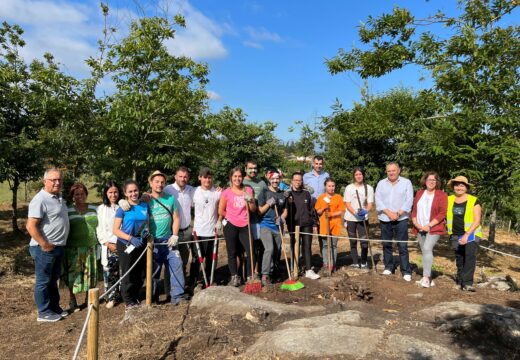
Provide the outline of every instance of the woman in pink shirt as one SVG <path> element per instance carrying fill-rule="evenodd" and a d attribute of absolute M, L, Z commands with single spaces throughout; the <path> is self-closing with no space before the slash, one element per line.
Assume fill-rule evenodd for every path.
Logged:
<path fill-rule="evenodd" d="M 228 256 L 228 264 L 231 275 L 230 285 L 239 286 L 241 282 L 240 277 L 237 272 L 237 255 L 243 250 L 246 255 L 246 266 L 248 278 L 252 276 L 251 271 L 251 264 L 252 258 L 251 254 L 248 228 L 249 224 L 249 212 L 256 212 L 253 189 L 249 187 L 244 186 L 243 181 L 244 174 L 240 167 L 235 167 L 230 172 L 229 176 L 231 186 L 222 192 L 219 204 L 219 214 L 224 220 L 222 221 Z"/>

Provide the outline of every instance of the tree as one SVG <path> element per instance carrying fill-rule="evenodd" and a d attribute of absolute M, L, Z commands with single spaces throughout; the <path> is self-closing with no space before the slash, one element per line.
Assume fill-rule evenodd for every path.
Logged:
<path fill-rule="evenodd" d="M 329 71 L 334 74 L 346 71 L 354 71 L 364 78 L 379 77 L 407 65 L 417 65 L 430 72 L 435 85 L 434 91 L 447 102 L 443 115 L 447 125 L 455 129 L 458 146 L 449 162 L 451 175 L 466 174 L 477 183 L 478 194 L 493 211 L 499 210 L 502 202 L 519 204 L 513 196 L 513 190 L 518 183 L 520 152 L 519 134 L 520 130 L 519 111 L 520 26 L 507 25 L 507 17 L 517 10 L 516 2 L 507 0 L 472 0 L 458 3 L 463 13 L 457 17 L 451 17 L 440 12 L 425 19 L 416 19 L 407 9 L 395 8 L 391 14 L 384 14 L 377 18 L 371 17 L 359 28 L 359 37 L 366 49 L 354 48 L 347 52 L 341 49 L 335 57 L 327 61 Z M 428 29 L 443 25 L 448 33 L 446 38 L 436 35 Z M 494 240 L 491 232 L 490 241 Z"/>
<path fill-rule="evenodd" d="M 99 100 L 104 108 L 99 112 L 100 146 L 95 171 L 101 179 L 111 177 L 122 179 L 132 177 L 144 184 L 149 173 L 152 169 L 173 170 L 181 164 L 188 164 L 201 157 L 208 150 L 204 145 L 207 137 L 204 119 L 204 113 L 207 107 L 207 95 L 205 90 L 206 78 L 208 71 L 206 65 L 195 62 L 189 58 L 170 54 L 165 46 L 166 41 L 174 38 L 174 25 L 183 26 L 185 21 L 177 16 L 172 23 L 166 18 L 153 17 L 139 19 L 131 23 L 129 34 L 119 42 L 110 46 L 105 58 L 100 61 L 89 59 L 88 63 L 98 77 L 110 76 L 116 88 L 115 93 Z"/>
<path fill-rule="evenodd" d="M 267 122 L 260 124 L 252 123 L 247 121 L 245 113 L 240 109 L 234 109 L 226 106 L 219 112 L 215 114 L 209 114 L 207 117 L 207 128 L 211 130 L 211 137 L 207 139 L 211 145 L 206 149 L 210 149 L 210 153 L 205 154 L 208 156 L 205 165 L 210 166 L 215 172 L 215 177 L 223 187 L 227 183 L 229 170 L 236 166 L 240 166 L 244 167 L 246 161 L 251 158 L 256 160 L 260 169 L 273 165 L 278 166 L 282 164 L 284 157 L 282 147 L 279 140 L 274 136 L 274 132 L 276 125 L 271 122 Z"/>

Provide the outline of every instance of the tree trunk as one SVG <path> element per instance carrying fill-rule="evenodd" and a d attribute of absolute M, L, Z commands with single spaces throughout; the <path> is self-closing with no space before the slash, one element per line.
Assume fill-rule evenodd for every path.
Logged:
<path fill-rule="evenodd" d="M 496 229 L 496 215 L 497 213 L 495 207 L 492 211 L 490 218 L 489 229 L 488 239 L 489 243 L 494 243 L 495 239 Z"/>
<path fill-rule="evenodd" d="M 15 176 L 11 187 L 12 195 L 12 226 L 13 232 L 20 232 L 17 222 L 18 218 L 17 213 L 17 194 L 19 187 L 20 183 L 19 178 L 16 174 Z"/>

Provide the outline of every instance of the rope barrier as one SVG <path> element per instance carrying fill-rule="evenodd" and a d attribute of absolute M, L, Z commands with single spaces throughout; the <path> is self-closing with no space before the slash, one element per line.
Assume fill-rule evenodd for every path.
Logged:
<path fill-rule="evenodd" d="M 520 259 L 520 256 L 515 255 L 507 253 L 493 249 L 480 245 L 478 246 L 480 247 L 489 251 L 490 251 L 506 256 L 512 257 L 518 259 Z"/>
<path fill-rule="evenodd" d="M 357 240 L 361 241 L 376 242 L 381 242 L 410 243 L 416 243 L 419 241 L 417 240 L 391 240 L 375 239 L 357 238 L 345 236 L 326 235 L 322 235 L 314 233 L 301 232 L 298 234 L 303 235 L 310 235 L 314 236 L 315 235 L 323 237 L 332 237 L 340 239 Z M 295 232 L 288 232 L 288 234 L 295 234 Z"/>
<path fill-rule="evenodd" d="M 139 261 L 147 251 L 147 250 L 146 246 L 141 254 L 134 263 L 124 275 L 120 277 L 118 281 L 110 288 L 103 293 L 99 298 L 101 299 L 110 294 L 115 288 L 122 280 L 123 278 L 127 276 L 132 269 L 136 266 Z"/>
<path fill-rule="evenodd" d="M 72 360 L 75 360 L 77 357 L 78 356 L 82 341 L 86 331 L 88 323 L 89 320 L 92 312 L 93 306 L 93 304 L 90 304 L 89 307 L 87 315 L 79 338 L 76 346 L 75 351 L 73 355 Z"/>
<path fill-rule="evenodd" d="M 212 242 L 216 239 L 214 237 L 212 238 L 195 240 L 191 241 L 184 241 L 177 243 L 180 244 L 199 243 L 202 242 Z M 166 246 L 168 245 L 167 242 L 163 242 L 165 243 L 154 243 L 155 246 Z M 225 240 L 225 238 L 223 237 L 221 238 L 217 238 L 218 241 L 223 240 Z"/>

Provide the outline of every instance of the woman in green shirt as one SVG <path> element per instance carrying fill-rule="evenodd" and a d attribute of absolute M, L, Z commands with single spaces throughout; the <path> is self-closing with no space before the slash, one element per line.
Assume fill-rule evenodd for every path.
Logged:
<path fill-rule="evenodd" d="M 96 287 L 98 275 L 97 252 L 97 245 L 96 228 L 98 223 L 96 210 L 95 206 L 87 204 L 88 191 L 85 185 L 81 183 L 76 183 L 71 188 L 69 192 L 69 199 L 73 202 L 73 206 L 68 208 L 68 213 L 70 226 L 70 230 L 65 249 L 64 264 L 64 280 L 69 290 L 70 296 L 70 307 L 69 311 L 73 311 L 78 308 L 76 297 L 77 294 L 86 292 L 91 288 Z M 87 299 L 87 295 L 85 295 L 85 306 Z"/>

